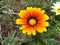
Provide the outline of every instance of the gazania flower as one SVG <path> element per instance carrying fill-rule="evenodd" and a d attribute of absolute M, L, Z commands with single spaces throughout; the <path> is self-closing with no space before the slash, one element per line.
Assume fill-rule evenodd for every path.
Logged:
<path fill-rule="evenodd" d="M 46 15 L 44 10 L 40 10 L 42 9 L 40 8 L 33 7 L 35 8 L 31 7 L 27 7 L 27 9 L 25 10 L 21 10 L 19 13 L 19 17 L 21 18 L 16 19 L 16 24 L 23 25 L 18 29 L 22 30 L 23 34 L 25 34 L 27 33 L 29 35 L 33 34 L 31 35 L 36 35 L 36 31 L 40 33 L 46 32 L 47 31 L 46 27 L 50 25 L 49 24 L 47 21 L 49 18 L 47 14 Z"/>
<path fill-rule="evenodd" d="M 54 3 L 54 6 L 52 6 L 53 10 L 52 11 L 56 12 L 56 15 L 59 15 L 60 13 L 60 2 L 58 2 Z"/>

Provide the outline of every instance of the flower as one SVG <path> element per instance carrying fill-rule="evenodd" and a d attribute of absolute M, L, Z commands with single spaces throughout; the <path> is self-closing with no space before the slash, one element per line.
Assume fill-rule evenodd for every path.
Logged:
<path fill-rule="evenodd" d="M 57 29 L 60 31 L 60 28 Z"/>
<path fill-rule="evenodd" d="M 56 15 L 59 15 L 60 13 L 60 2 L 58 2 L 54 3 L 54 6 L 52 6 L 53 10 L 52 11 L 56 12 Z"/>
<path fill-rule="evenodd" d="M 18 15 L 20 16 L 18 17 L 20 18 L 16 19 L 16 24 L 20 25 L 22 26 L 18 28 L 23 31 L 21 32 L 24 34 L 28 33 L 26 34 L 30 35 L 36 35 L 36 31 L 40 33 L 46 32 L 47 31 L 46 27 L 50 25 L 49 24 L 47 21 L 49 18 L 47 14 L 46 15 L 44 10 L 41 10 L 41 8 L 31 7 L 27 7 L 27 9 L 25 10 L 21 10 Z"/>

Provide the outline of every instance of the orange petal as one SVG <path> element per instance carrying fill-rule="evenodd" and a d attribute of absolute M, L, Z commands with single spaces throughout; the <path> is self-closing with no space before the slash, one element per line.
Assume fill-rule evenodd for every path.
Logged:
<path fill-rule="evenodd" d="M 27 34 L 29 35 L 33 34 L 31 32 L 31 29 L 29 28 L 27 28 Z"/>
<path fill-rule="evenodd" d="M 22 30 L 26 30 L 24 31 L 27 32 L 28 36 L 29 35 L 33 34 L 31 32 L 31 28 L 29 27 L 26 28 Z"/>
<path fill-rule="evenodd" d="M 37 8 L 35 7 L 33 11 L 35 12 L 33 14 L 35 17 L 36 15 L 38 19 L 39 15 L 41 17 L 43 13 L 43 9 L 42 11 L 41 8 Z"/>
<path fill-rule="evenodd" d="M 46 14 L 44 14 L 40 20 L 41 21 L 45 21 L 49 19 L 48 15 Z"/>
<path fill-rule="evenodd" d="M 27 7 L 27 14 L 28 12 L 31 17 L 33 16 L 37 16 L 39 13 L 38 12 L 40 11 L 36 10 L 39 8 L 34 7 L 34 8 L 31 7 Z M 38 9 L 40 10 L 40 8 Z"/>
<path fill-rule="evenodd" d="M 32 35 L 36 35 L 36 29 L 33 27 L 31 27 L 31 31 Z"/>
<path fill-rule="evenodd" d="M 40 26 L 49 26 L 49 23 L 47 22 L 40 22 Z"/>
<path fill-rule="evenodd" d="M 33 16 L 33 10 L 32 9 L 34 8 L 30 7 L 27 7 L 27 10 L 26 10 L 29 16 L 29 17 Z"/>
<path fill-rule="evenodd" d="M 40 16 L 38 18 L 42 16 L 43 14 L 44 16 L 45 10 L 37 10 L 38 13 L 36 13 Z"/>
<path fill-rule="evenodd" d="M 19 17 L 26 19 L 29 17 L 27 11 L 25 10 L 21 10 L 19 14 Z"/>
<path fill-rule="evenodd" d="M 28 33 L 26 34 L 31 35 L 31 29 L 29 27 L 22 30 L 22 32 L 23 34 Z"/>

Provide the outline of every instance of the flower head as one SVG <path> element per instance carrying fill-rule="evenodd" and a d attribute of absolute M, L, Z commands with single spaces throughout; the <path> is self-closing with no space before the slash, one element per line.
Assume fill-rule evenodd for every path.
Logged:
<path fill-rule="evenodd" d="M 40 8 L 33 7 L 35 8 L 31 7 L 27 7 L 27 9 L 25 10 L 21 10 L 18 15 L 19 15 L 20 18 L 16 19 L 16 24 L 23 25 L 18 29 L 22 30 L 22 33 L 25 34 L 27 33 L 29 35 L 33 34 L 31 35 L 36 35 L 36 31 L 40 33 L 46 32 L 47 31 L 46 27 L 50 25 L 49 24 L 47 21 L 49 18 L 47 14 L 46 15 L 44 10 L 40 10 L 42 9 Z"/>
<path fill-rule="evenodd" d="M 56 12 L 56 15 L 59 15 L 60 13 L 60 2 L 58 2 L 54 3 L 54 6 L 52 6 L 53 10 L 52 11 Z"/>

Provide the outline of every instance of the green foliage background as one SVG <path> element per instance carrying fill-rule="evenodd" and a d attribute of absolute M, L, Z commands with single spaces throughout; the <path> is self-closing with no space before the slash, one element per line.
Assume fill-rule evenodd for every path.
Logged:
<path fill-rule="evenodd" d="M 1 26 L 0 33 L 0 45 L 60 45 L 60 39 L 59 41 L 60 37 L 60 31 L 57 29 L 60 28 L 60 15 L 56 15 L 55 12 L 51 12 L 52 8 L 50 7 L 53 6 L 53 3 L 58 2 L 60 1 L 60 0 L 0 0 L 0 28 Z M 17 15 L 21 9 L 24 9 L 29 6 L 35 7 L 39 7 L 43 9 L 44 9 L 50 18 L 48 21 L 49 21 L 50 25 L 51 26 L 47 27 L 48 31 L 46 33 L 40 34 L 39 35 L 38 31 L 36 36 L 33 36 L 23 35 L 19 29 L 18 28 L 19 26 L 15 24 L 15 19 L 18 18 L 18 15 Z"/>

